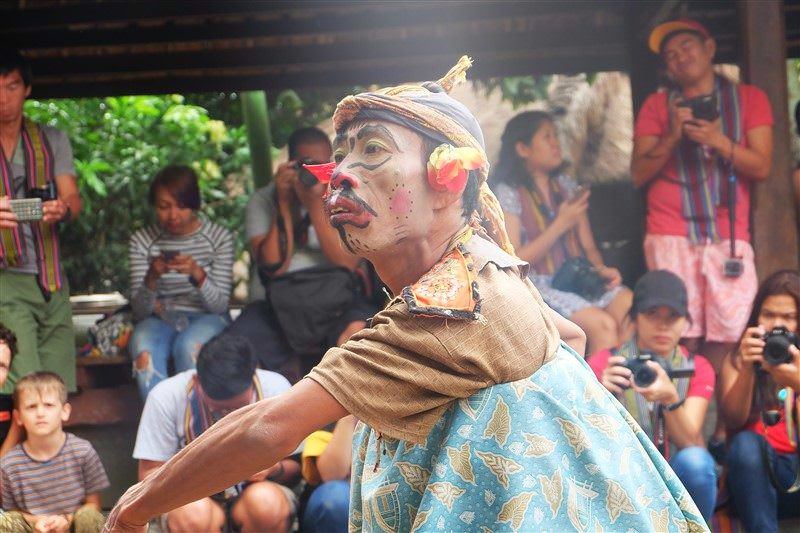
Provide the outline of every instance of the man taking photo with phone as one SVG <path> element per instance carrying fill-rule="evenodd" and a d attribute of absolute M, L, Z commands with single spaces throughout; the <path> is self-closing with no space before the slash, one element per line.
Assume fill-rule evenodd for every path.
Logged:
<path fill-rule="evenodd" d="M 750 240 L 749 211 L 751 183 L 766 179 L 770 172 L 772 148 L 772 114 L 770 104 L 764 92 L 753 86 L 732 81 L 714 71 L 716 43 L 704 26 L 695 20 L 681 19 L 660 24 L 650 33 L 649 48 L 660 56 L 672 87 L 650 95 L 640 110 L 635 124 L 632 174 L 635 187 L 646 187 L 647 217 L 644 247 L 648 268 L 670 270 L 679 276 L 687 286 L 691 323 L 684 334 L 689 351 L 705 353 L 718 373 L 725 354 L 731 350 L 747 320 L 747 310 L 758 286 Z"/>
<path fill-rule="evenodd" d="M 37 124 L 24 116 L 23 105 L 31 90 L 31 70 L 29 62 L 15 49 L 0 48 L 0 216 L 0 320 L 16 333 L 19 344 L 7 381 L 0 393 L 10 394 L 17 380 L 23 375 L 40 370 L 49 370 L 61 375 L 69 391 L 75 391 L 75 355 L 68 282 L 61 265 L 57 233 L 58 224 L 74 220 L 80 214 L 81 204 L 72 157 L 72 149 L 66 134 L 51 127 Z M 41 202 L 29 202 L 26 210 L 20 210 L 22 198 L 39 198 Z"/>

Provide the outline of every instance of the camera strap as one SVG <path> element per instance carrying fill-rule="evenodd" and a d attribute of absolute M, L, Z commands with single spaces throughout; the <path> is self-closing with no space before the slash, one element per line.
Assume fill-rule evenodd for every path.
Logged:
<path fill-rule="evenodd" d="M 770 482 L 777 491 L 788 494 L 797 492 L 800 488 L 800 442 L 795 442 L 795 453 L 799 459 L 798 464 L 795 470 L 795 478 L 791 486 L 785 489 L 782 488 L 773 467 L 769 451 L 770 446 L 764 434 L 760 442 L 760 449 L 762 461 L 767 472 Z M 761 414 L 761 420 L 766 432 L 766 427 L 775 425 L 780 420 L 771 420 L 767 419 L 768 414 L 765 410 L 766 402 L 764 401 L 766 373 L 763 369 L 757 368 L 757 380 L 755 392 L 755 397 L 756 407 Z M 796 402 L 787 402 L 785 415 L 794 427 L 792 428 L 787 425 L 787 433 L 791 433 L 794 429 L 794 435 L 800 435 L 800 421 L 798 421 L 798 413 L 796 409 Z"/>
<path fill-rule="evenodd" d="M 737 195 L 736 185 L 737 179 L 733 169 L 733 159 L 729 163 L 727 176 L 728 192 L 727 197 L 728 201 L 730 241 L 730 259 L 736 259 L 735 238 L 735 227 L 736 215 L 735 211 L 736 207 Z"/>

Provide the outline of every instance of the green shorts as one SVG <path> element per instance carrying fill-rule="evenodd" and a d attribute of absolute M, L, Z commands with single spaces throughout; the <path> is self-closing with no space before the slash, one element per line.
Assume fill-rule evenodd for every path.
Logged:
<path fill-rule="evenodd" d="M 75 341 L 69 297 L 69 288 L 65 278 L 61 289 L 51 294 L 49 301 L 45 300 L 35 275 L 0 270 L 0 321 L 15 334 L 17 341 L 17 353 L 13 359 L 7 381 L 0 389 L 1 394 L 11 394 L 17 381 L 23 376 L 34 371 L 45 370 L 53 371 L 61 376 L 70 392 L 76 391 L 75 376 Z"/>

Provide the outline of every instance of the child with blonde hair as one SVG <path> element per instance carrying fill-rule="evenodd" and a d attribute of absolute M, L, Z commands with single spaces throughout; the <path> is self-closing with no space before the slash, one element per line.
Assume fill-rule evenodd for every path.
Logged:
<path fill-rule="evenodd" d="M 0 460 L 3 508 L 10 511 L 0 516 L 0 531 L 45 532 L 99 532 L 102 528 L 104 520 L 100 510 L 100 491 L 108 487 L 109 482 L 99 457 L 89 442 L 63 430 L 63 423 L 67 421 L 71 410 L 64 381 L 56 374 L 48 371 L 38 371 L 23 377 L 16 385 L 14 392 L 14 423 L 25 428 L 26 438 Z"/>

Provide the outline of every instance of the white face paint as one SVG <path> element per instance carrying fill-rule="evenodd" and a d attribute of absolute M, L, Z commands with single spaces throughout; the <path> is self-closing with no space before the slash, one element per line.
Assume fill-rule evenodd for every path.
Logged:
<path fill-rule="evenodd" d="M 434 219 L 433 198 L 435 194 L 427 183 L 427 170 L 423 160 L 424 143 L 421 137 L 410 129 L 386 121 L 370 121 L 352 124 L 334 143 L 334 159 L 337 165 L 328 187 L 325 209 L 333 226 L 337 228 L 344 244 L 351 252 L 364 257 L 386 252 L 406 240 L 423 238 L 430 230 Z"/>

